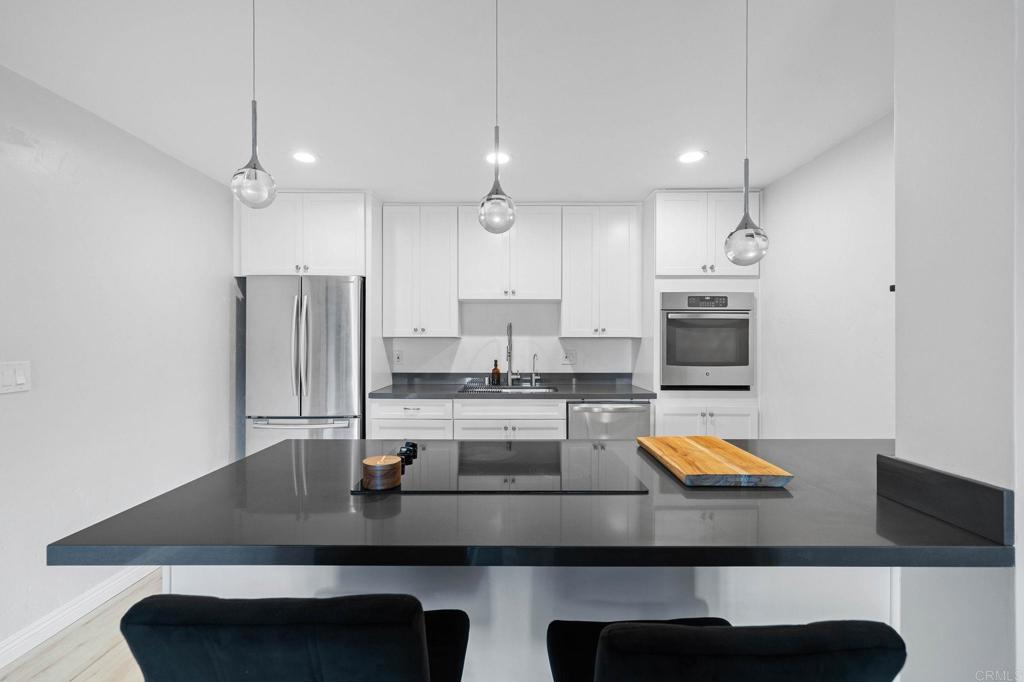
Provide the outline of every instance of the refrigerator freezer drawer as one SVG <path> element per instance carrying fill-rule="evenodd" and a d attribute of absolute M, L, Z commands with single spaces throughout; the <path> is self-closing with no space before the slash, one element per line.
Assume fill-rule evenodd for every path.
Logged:
<path fill-rule="evenodd" d="M 246 425 L 246 452 L 247 456 L 271 446 L 281 441 L 291 439 L 311 440 L 328 439 L 353 440 L 361 438 L 361 418 L 334 418 L 332 419 L 248 419 Z"/>

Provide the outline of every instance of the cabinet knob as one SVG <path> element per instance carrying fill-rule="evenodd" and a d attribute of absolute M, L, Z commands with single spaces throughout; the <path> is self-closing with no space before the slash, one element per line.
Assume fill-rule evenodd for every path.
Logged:
<path fill-rule="evenodd" d="M 708 271 L 708 267 L 706 264 L 701 266 L 701 268 L 703 272 L 707 272 Z"/>
<path fill-rule="evenodd" d="M 513 426 L 511 427 L 512 431 L 516 431 L 517 429 L 517 427 L 515 426 Z"/>
<path fill-rule="evenodd" d="M 508 425 L 506 425 L 503 427 L 505 431 L 508 431 L 509 429 Z"/>
<path fill-rule="evenodd" d="M 603 328 L 602 326 L 601 331 L 602 333 L 606 332 L 606 328 Z"/>
<path fill-rule="evenodd" d="M 304 265 L 303 267 L 303 271 L 306 272 L 310 271 L 309 270 L 309 266 L 308 265 Z"/>
<path fill-rule="evenodd" d="M 594 328 L 594 333 L 598 333 L 598 328 Z"/>
<path fill-rule="evenodd" d="M 714 412 L 709 412 L 708 415 L 710 418 L 714 418 L 715 416 Z"/>
<path fill-rule="evenodd" d="M 707 413 L 705 412 L 701 412 L 700 415 L 703 418 L 707 416 Z"/>
<path fill-rule="evenodd" d="M 710 266 L 710 270 L 711 272 L 715 272 L 715 265 L 713 264 L 711 265 Z"/>
<path fill-rule="evenodd" d="M 420 331 L 422 333 L 423 333 L 427 330 L 425 328 L 421 328 Z"/>
<path fill-rule="evenodd" d="M 504 290 L 503 292 L 505 296 L 507 296 L 509 295 L 509 291 L 508 290 Z"/>
<path fill-rule="evenodd" d="M 514 297 L 516 294 L 516 290 L 512 288 L 511 293 Z"/>
<path fill-rule="evenodd" d="M 300 272 L 301 268 L 300 269 L 300 265 L 297 264 L 293 267 L 295 267 L 295 272 Z"/>
<path fill-rule="evenodd" d="M 414 333 L 416 333 L 420 330 L 418 328 L 414 327 L 413 330 Z"/>

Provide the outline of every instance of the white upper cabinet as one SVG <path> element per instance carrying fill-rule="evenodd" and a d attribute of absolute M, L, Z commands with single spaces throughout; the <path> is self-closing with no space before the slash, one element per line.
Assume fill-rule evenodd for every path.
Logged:
<path fill-rule="evenodd" d="M 280 275 L 301 273 L 302 257 L 302 194 L 279 193 L 272 205 L 262 209 L 249 209 L 235 199 L 235 218 L 239 233 L 237 245 L 240 266 L 238 275 Z"/>
<path fill-rule="evenodd" d="M 637 208 L 633 206 L 565 206 L 563 212 L 561 337 L 641 337 L 641 234 Z"/>
<path fill-rule="evenodd" d="M 516 223 L 509 232 L 510 256 L 510 297 L 517 299 L 536 300 L 557 300 L 561 299 L 562 227 L 562 208 L 558 206 L 522 206 L 517 208 Z"/>
<path fill-rule="evenodd" d="M 250 209 L 235 201 L 235 218 L 238 231 L 238 274 L 243 276 L 297 274 L 326 275 L 365 275 L 365 198 L 362 193 L 318 193 L 281 192 L 270 206 L 262 209 Z"/>
<path fill-rule="evenodd" d="M 759 276 L 759 265 L 737 266 L 728 261 L 724 253 L 725 238 L 736 226 L 742 216 L 742 192 L 732 191 L 711 192 L 683 191 L 681 192 L 657 192 L 655 203 L 656 241 L 656 275 L 664 276 Z M 750 212 L 755 222 L 760 223 L 759 193 L 752 191 Z"/>
<path fill-rule="evenodd" d="M 353 193 L 311 193 L 302 195 L 303 217 L 302 248 L 304 274 L 319 275 L 365 275 L 365 203 L 363 194 Z"/>
<path fill-rule="evenodd" d="M 518 206 L 516 224 L 506 233 L 499 235 L 488 233 L 478 222 L 476 206 L 459 207 L 458 291 L 460 300 L 560 300 L 561 293 L 561 206 Z"/>
<path fill-rule="evenodd" d="M 457 208 L 453 206 L 384 205 L 383 211 L 383 337 L 455 337 L 459 335 L 457 284 Z"/>

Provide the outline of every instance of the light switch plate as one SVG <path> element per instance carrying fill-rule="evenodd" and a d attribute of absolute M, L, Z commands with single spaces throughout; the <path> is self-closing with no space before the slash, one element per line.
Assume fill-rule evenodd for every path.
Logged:
<path fill-rule="evenodd" d="M 574 349 L 564 349 L 563 351 L 561 364 L 566 365 L 575 365 L 577 361 L 577 351 Z"/>
<path fill-rule="evenodd" d="M 25 392 L 31 390 L 31 363 L 28 361 L 10 361 L 6 362 L 0 362 L 0 394 L 5 393 Z"/>

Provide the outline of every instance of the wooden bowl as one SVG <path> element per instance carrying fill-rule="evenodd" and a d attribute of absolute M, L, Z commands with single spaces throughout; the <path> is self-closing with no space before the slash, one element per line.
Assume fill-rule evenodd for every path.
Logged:
<path fill-rule="evenodd" d="M 396 455 L 376 455 L 362 460 L 362 485 L 365 490 L 388 490 L 401 486 L 402 458 Z"/>

